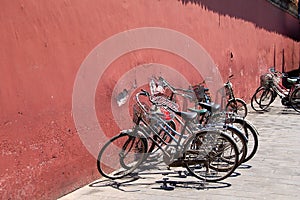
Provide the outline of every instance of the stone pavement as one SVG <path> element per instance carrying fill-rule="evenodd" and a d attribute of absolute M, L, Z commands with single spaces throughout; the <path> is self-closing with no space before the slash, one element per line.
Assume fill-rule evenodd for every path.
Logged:
<path fill-rule="evenodd" d="M 281 105 L 278 98 L 272 105 L 270 112 L 262 113 L 256 113 L 248 105 L 249 113 L 248 119 L 256 126 L 260 134 L 259 139 L 259 148 L 254 158 L 241 166 L 235 171 L 234 175 L 218 183 L 204 183 L 192 177 L 180 178 L 178 173 L 169 170 L 162 163 L 152 169 L 139 172 L 138 178 L 130 178 L 114 181 L 104 179 L 100 179 L 59 199 L 62 200 L 71 200 L 78 199 L 82 200 L 105 199 L 131 199 L 170 199 L 174 200 L 179 199 L 220 199 L 224 200 L 231 199 L 300 199 L 300 135 L 300 114 L 292 109 L 287 109 Z M 155 182 L 164 179 L 162 178 L 167 177 L 171 180 L 179 180 L 183 182 L 175 187 L 174 190 L 163 190 L 159 187 L 163 184 Z M 164 172 L 171 174 L 163 175 Z M 193 183 L 186 183 L 193 180 Z"/>

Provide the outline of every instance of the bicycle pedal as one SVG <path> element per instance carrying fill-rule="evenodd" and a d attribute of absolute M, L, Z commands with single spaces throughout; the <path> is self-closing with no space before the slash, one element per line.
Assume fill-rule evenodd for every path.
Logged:
<path fill-rule="evenodd" d="M 168 185 L 168 179 L 170 178 L 163 178 L 163 179 L 162 183 L 161 181 L 156 181 L 163 184 L 159 187 L 164 190 L 169 190 L 170 191 L 175 189 L 175 187 L 169 186 Z"/>

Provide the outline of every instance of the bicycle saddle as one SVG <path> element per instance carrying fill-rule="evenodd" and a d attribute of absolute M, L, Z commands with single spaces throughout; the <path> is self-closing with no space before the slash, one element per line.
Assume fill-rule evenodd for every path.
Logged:
<path fill-rule="evenodd" d="M 198 104 L 203 108 L 204 108 L 211 112 L 218 111 L 220 109 L 220 105 L 218 104 L 213 103 L 209 103 L 199 102 Z"/>
<path fill-rule="evenodd" d="M 174 113 L 180 116 L 185 120 L 188 121 L 194 119 L 197 115 L 197 113 L 195 112 L 189 112 L 177 111 Z"/>
<path fill-rule="evenodd" d="M 189 111 L 194 112 L 195 112 L 200 115 L 204 115 L 207 111 L 207 109 L 198 109 L 192 108 L 188 108 Z"/>
<path fill-rule="evenodd" d="M 295 77 L 291 78 L 287 78 L 287 81 L 294 84 L 295 83 L 299 83 L 300 81 L 300 77 Z"/>

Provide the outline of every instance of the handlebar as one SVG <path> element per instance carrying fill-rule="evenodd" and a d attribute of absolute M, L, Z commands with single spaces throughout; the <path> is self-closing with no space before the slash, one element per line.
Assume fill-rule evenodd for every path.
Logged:
<path fill-rule="evenodd" d="M 285 73 L 274 70 L 276 69 L 272 67 L 273 68 L 269 68 L 270 75 L 271 74 L 277 76 L 285 76 Z"/>
<path fill-rule="evenodd" d="M 176 88 L 173 86 L 162 77 L 160 75 L 159 80 L 160 81 L 162 81 L 164 87 L 168 87 L 171 91 L 173 93 L 177 95 L 178 95 L 182 96 L 191 100 L 193 99 L 193 96 L 192 95 L 184 94 L 185 93 L 192 93 L 193 95 L 193 91 L 188 89 Z M 179 92 L 184 92 L 182 93 Z"/>
<path fill-rule="evenodd" d="M 135 96 L 135 98 L 138 104 L 143 110 L 144 112 L 148 112 L 144 105 L 140 102 L 139 97 L 140 95 L 149 97 L 150 100 L 150 96 L 149 92 L 145 91 L 147 90 L 141 89 L 141 92 L 138 92 Z"/>
<path fill-rule="evenodd" d="M 145 91 L 147 90 L 141 89 L 141 91 L 142 92 L 138 93 L 137 94 L 145 96 L 150 96 L 149 92 Z"/>
<path fill-rule="evenodd" d="M 232 74 L 228 77 L 226 84 L 225 82 L 224 85 L 226 87 L 231 87 L 232 85 L 233 84 L 229 81 L 235 76 Z"/>

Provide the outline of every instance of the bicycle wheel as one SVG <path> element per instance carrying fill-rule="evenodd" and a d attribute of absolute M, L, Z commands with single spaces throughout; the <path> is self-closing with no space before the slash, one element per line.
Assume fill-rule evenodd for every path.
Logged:
<path fill-rule="evenodd" d="M 123 132 L 109 140 L 101 149 L 98 155 L 97 164 L 97 168 L 100 174 L 106 178 L 115 179 L 121 178 L 129 174 L 133 171 L 144 161 L 147 151 L 148 147 L 146 138 L 144 138 L 142 134 L 138 133 L 130 132 Z"/>
<path fill-rule="evenodd" d="M 245 158 L 246 158 L 248 149 L 247 144 L 247 138 L 238 128 L 233 125 L 227 125 L 225 128 L 224 132 L 230 135 L 234 140 L 238 148 L 239 158 L 239 160 L 238 165 L 239 165 L 244 162 Z"/>
<path fill-rule="evenodd" d="M 259 102 L 257 101 L 258 97 L 257 99 L 258 95 L 260 98 L 260 89 L 261 91 L 263 87 L 259 87 L 255 92 L 251 99 L 251 106 L 253 110 L 259 112 L 257 111 L 262 111 L 262 110 L 259 105 Z"/>
<path fill-rule="evenodd" d="M 258 111 L 266 111 L 271 104 L 273 103 L 277 96 L 276 92 L 274 92 L 271 88 L 259 87 L 256 91 L 254 95 L 252 96 L 251 101 L 251 106 L 253 110 Z M 261 104 L 262 102 L 262 106 Z"/>
<path fill-rule="evenodd" d="M 300 112 L 300 87 L 297 87 L 292 93 L 290 99 L 291 104 L 293 108 L 295 111 Z"/>
<path fill-rule="evenodd" d="M 228 112 L 233 112 L 239 116 L 244 118 L 246 117 L 248 112 L 246 102 L 239 98 L 236 98 L 234 99 L 229 100 L 226 106 L 226 109 L 224 109 Z"/>
<path fill-rule="evenodd" d="M 199 179 L 204 180 L 208 182 L 213 182 L 222 180 L 226 178 L 232 174 L 238 165 L 239 157 L 238 147 L 234 141 L 230 136 L 223 132 L 219 131 L 203 131 L 198 133 L 197 133 L 195 137 L 190 138 L 187 144 L 184 155 L 184 164 L 188 171 L 194 176 Z"/>
<path fill-rule="evenodd" d="M 274 100 L 273 94 L 275 93 L 269 88 L 266 88 L 261 94 L 259 101 L 259 105 L 262 110 L 266 111 Z"/>
<path fill-rule="evenodd" d="M 236 118 L 231 118 L 227 119 L 226 123 L 231 124 L 232 124 L 240 130 L 241 130 L 244 135 L 246 136 L 247 140 L 247 154 L 244 160 L 244 162 L 246 162 L 253 158 L 257 151 L 258 147 L 258 132 L 254 125 L 249 122 L 249 121 L 242 118 L 238 118 L 234 117 Z"/>

